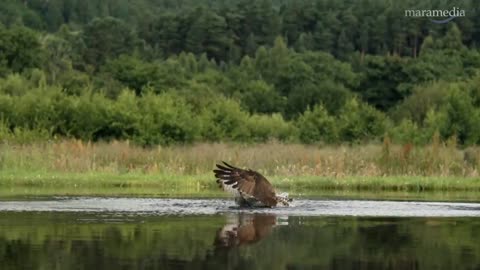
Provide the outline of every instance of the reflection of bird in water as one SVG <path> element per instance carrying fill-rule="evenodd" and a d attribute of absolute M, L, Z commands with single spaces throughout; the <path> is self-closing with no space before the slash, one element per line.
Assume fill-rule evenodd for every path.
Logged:
<path fill-rule="evenodd" d="M 217 179 L 217 182 L 221 188 L 234 194 L 236 203 L 241 206 L 258 207 L 271 207 L 279 205 L 288 206 L 291 199 L 288 198 L 288 194 L 276 194 L 275 190 L 268 180 L 258 172 L 248 169 L 246 170 L 234 167 L 223 161 L 223 165 L 217 164 L 217 169 L 213 170 Z"/>
<path fill-rule="evenodd" d="M 242 214 L 231 216 L 229 217 L 227 223 L 220 229 L 218 231 L 215 238 L 214 244 L 216 248 L 229 248 L 252 244 L 261 240 L 270 234 L 274 225 L 276 225 L 276 216 L 267 214 L 252 214 L 240 213 Z"/>

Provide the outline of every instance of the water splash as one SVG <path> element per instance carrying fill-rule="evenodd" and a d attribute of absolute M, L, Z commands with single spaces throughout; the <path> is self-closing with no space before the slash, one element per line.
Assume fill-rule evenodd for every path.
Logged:
<path fill-rule="evenodd" d="M 154 198 L 149 199 L 141 198 L 67 198 L 63 197 L 50 200 L 34 201 L 4 201 L 0 203 L 0 211 L 68 212 L 114 212 L 137 215 L 209 215 L 231 213 L 263 213 L 284 216 L 378 216 L 401 217 L 475 217 L 480 216 L 480 203 L 419 202 L 392 201 L 352 200 L 295 200 L 290 207 L 264 208 L 237 208 L 232 200 L 222 199 L 176 199 Z"/>

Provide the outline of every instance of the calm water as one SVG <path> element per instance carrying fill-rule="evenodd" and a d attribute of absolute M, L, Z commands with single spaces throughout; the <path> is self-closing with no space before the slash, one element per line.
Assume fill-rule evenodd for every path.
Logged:
<path fill-rule="evenodd" d="M 232 208 L 231 200 L 183 199 L 71 198 L 56 198 L 40 201 L 0 201 L 0 269 L 214 269 L 437 269 L 480 269 L 480 203 L 446 203 L 338 200 L 298 200 L 291 208 L 248 210 Z"/>

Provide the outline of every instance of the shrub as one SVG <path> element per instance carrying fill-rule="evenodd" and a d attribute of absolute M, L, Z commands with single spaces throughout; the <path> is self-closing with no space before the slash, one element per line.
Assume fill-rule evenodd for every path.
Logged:
<path fill-rule="evenodd" d="M 250 140 L 257 142 L 265 142 L 272 139 L 275 139 L 283 141 L 292 141 L 296 140 L 297 134 L 297 128 L 290 122 L 286 122 L 280 114 L 273 114 L 271 115 L 253 115 L 249 118 L 247 123 L 250 131 L 251 136 Z"/>
<path fill-rule="evenodd" d="M 78 97 L 73 99 L 73 107 L 71 111 L 71 120 L 66 124 L 68 127 L 68 133 L 77 138 L 80 138 L 84 140 L 98 140 L 108 136 L 108 130 L 111 113 L 112 101 L 108 99 L 101 93 L 87 92 Z"/>
<path fill-rule="evenodd" d="M 201 129 L 202 138 L 211 141 L 231 140 L 246 141 L 250 138 L 250 131 L 247 123 L 249 118 L 249 114 L 241 109 L 240 104 L 235 101 L 230 99 L 221 98 L 214 102 L 204 109 L 201 115 Z"/>
<path fill-rule="evenodd" d="M 285 98 L 281 97 L 275 90 L 273 86 L 268 84 L 262 80 L 254 80 L 256 81 L 251 81 L 246 84 L 242 98 L 242 104 L 252 113 L 272 113 L 282 111 L 286 101 Z"/>
<path fill-rule="evenodd" d="M 321 105 L 317 105 L 311 110 L 310 108 L 305 111 L 296 121 L 296 125 L 299 130 L 299 138 L 302 142 L 307 143 L 324 142 L 329 143 L 334 142 L 338 140 L 338 127 L 337 129 L 335 118 L 329 115 L 326 109 Z"/>
<path fill-rule="evenodd" d="M 193 142 L 199 135 L 199 125 L 198 120 L 193 114 L 191 106 L 186 103 L 185 99 L 172 93 L 164 93 L 157 95 L 151 93 L 147 93 L 141 97 L 138 103 L 140 116 L 139 127 L 139 133 L 135 138 L 136 141 L 146 145 L 159 144 L 168 144 L 176 142 L 183 143 Z"/>
<path fill-rule="evenodd" d="M 382 136 L 385 132 L 387 124 L 387 120 L 384 114 L 369 105 L 352 98 L 353 99 L 348 100 L 340 111 L 340 114 L 338 118 L 339 133 L 341 141 L 347 141 L 351 142 L 369 139 L 373 139 Z"/>
<path fill-rule="evenodd" d="M 446 104 L 441 109 L 447 116 L 447 120 L 444 128 L 441 132 L 441 134 L 444 138 L 448 138 L 452 136 L 457 136 L 461 144 L 474 144 L 480 141 L 480 110 L 473 106 L 472 98 L 468 94 L 467 92 L 459 89 L 452 89 L 446 99 Z"/>
<path fill-rule="evenodd" d="M 418 144 L 424 142 L 422 134 L 420 129 L 416 123 L 410 119 L 403 119 L 400 123 L 391 130 L 390 135 L 394 142 L 405 144 L 410 143 Z"/>

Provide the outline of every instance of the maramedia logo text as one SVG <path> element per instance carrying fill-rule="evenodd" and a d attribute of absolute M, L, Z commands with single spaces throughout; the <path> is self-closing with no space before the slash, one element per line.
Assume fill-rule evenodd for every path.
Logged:
<path fill-rule="evenodd" d="M 425 17 L 430 18 L 431 21 L 435 23 L 446 23 L 452 20 L 457 17 L 464 17 L 466 13 L 465 10 L 461 9 L 457 7 L 454 7 L 450 9 L 440 10 L 427 9 L 423 10 L 405 10 L 405 16 L 408 17 Z M 442 17 L 446 19 L 437 19 Z"/>

